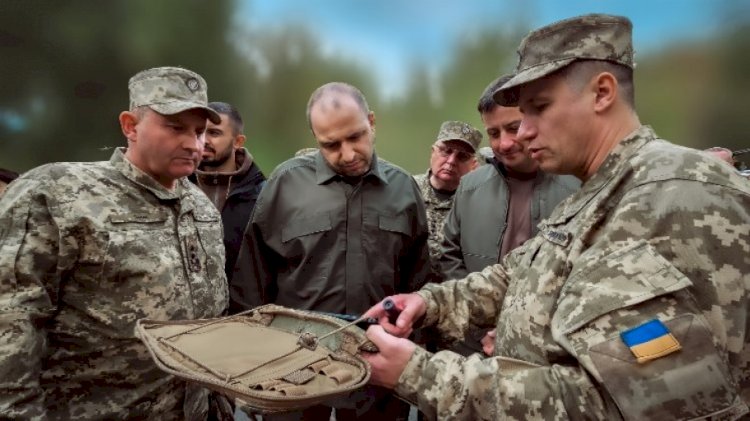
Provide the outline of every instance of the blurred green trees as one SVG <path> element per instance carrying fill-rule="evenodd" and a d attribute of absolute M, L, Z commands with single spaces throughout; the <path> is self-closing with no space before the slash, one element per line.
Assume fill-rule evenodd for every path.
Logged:
<path fill-rule="evenodd" d="M 275 29 L 241 26 L 235 17 L 236 3 L 230 0 L 139 0 L 98 2 L 79 0 L 53 2 L 38 0 L 5 0 L 0 8 L 0 167 L 23 171 L 46 162 L 107 159 L 112 152 L 105 148 L 125 145 L 116 119 L 119 112 L 128 108 L 127 78 L 146 67 L 180 65 L 201 73 L 209 83 L 209 98 L 236 104 L 245 118 L 248 146 L 266 173 L 301 148 L 315 145 L 305 119 L 305 106 L 310 93 L 321 84 L 335 80 L 353 83 L 364 92 L 377 116 L 378 155 L 416 173 L 426 170 L 430 145 L 442 120 L 459 119 L 481 128 L 475 102 L 486 85 L 497 76 L 512 70 L 516 60 L 515 47 L 528 28 L 523 27 L 503 32 L 487 29 L 455 41 L 446 67 L 437 68 L 428 63 L 413 61 L 407 90 L 396 98 L 382 99 L 373 72 L 366 63 L 324 53 L 313 30 L 292 26 Z M 638 57 L 636 98 L 642 122 L 652 125 L 662 136 L 679 144 L 700 148 L 718 145 L 734 148 L 750 146 L 750 121 L 743 103 L 750 87 L 750 25 L 737 19 L 713 39 L 694 45 L 671 45 Z"/>

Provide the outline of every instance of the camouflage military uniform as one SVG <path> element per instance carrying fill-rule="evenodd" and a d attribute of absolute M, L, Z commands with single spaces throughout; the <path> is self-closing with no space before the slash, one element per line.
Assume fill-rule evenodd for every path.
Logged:
<path fill-rule="evenodd" d="M 0 415 L 11 419 L 183 419 L 205 403 L 205 395 L 198 391 L 193 399 L 185 399 L 185 384 L 157 369 L 144 346 L 134 335 L 135 320 L 145 317 L 158 320 L 215 317 L 227 306 L 227 286 L 223 268 L 224 257 L 220 216 L 209 200 L 185 179 L 178 180 L 176 188 L 171 192 L 128 162 L 121 149 L 116 151 L 109 162 L 50 164 L 30 171 L 13 184 L 0 203 L 0 378 Z"/>
<path fill-rule="evenodd" d="M 747 334 L 750 274 L 750 187 L 733 169 L 694 150 L 678 147 L 657 138 L 650 128 L 643 126 L 619 143 L 579 192 L 566 199 L 541 226 L 539 234 L 508 255 L 501 265 L 494 265 L 463 280 L 428 285 L 419 292 L 428 305 L 424 325 L 436 325 L 444 334 L 461 339 L 469 321 L 487 326 L 503 326 L 497 332 L 494 357 L 484 359 L 477 355 L 466 358 L 447 351 L 432 354 L 418 347 L 398 381 L 396 393 L 416 403 L 429 418 L 452 419 L 683 419 L 713 415 L 727 420 L 746 413 L 750 394 L 750 338 Z M 655 318 L 664 324 L 683 348 L 640 365 L 620 335 Z"/>
<path fill-rule="evenodd" d="M 429 182 L 430 176 L 429 169 L 425 174 L 415 175 L 414 178 L 420 190 L 425 206 L 429 232 L 428 243 L 432 272 L 438 274 L 440 273 L 440 267 L 438 263 L 438 259 L 441 254 L 441 244 L 443 240 L 443 224 L 452 206 L 452 197 L 444 200 L 440 200 L 435 193 Z"/>

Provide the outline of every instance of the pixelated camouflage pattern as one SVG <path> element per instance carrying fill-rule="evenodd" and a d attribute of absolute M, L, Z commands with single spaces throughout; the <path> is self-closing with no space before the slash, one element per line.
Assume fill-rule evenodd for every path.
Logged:
<path fill-rule="evenodd" d="M 205 419 L 206 390 L 192 390 L 186 399 L 185 384 L 157 369 L 142 342 L 133 335 L 136 321 L 144 317 L 160 320 L 218 317 L 228 303 L 220 215 L 198 188 L 182 178 L 172 192 L 129 163 L 119 148 L 108 162 L 50 164 L 29 171 L 14 183 L 0 202 L 0 414 L 2 419 Z"/>
<path fill-rule="evenodd" d="M 294 156 L 311 155 L 316 153 L 320 150 L 317 148 L 309 147 L 311 148 L 303 148 L 295 152 Z"/>
<path fill-rule="evenodd" d="M 221 124 L 221 118 L 217 112 L 207 106 L 207 85 L 205 81 L 199 74 L 183 68 L 173 67 L 160 67 L 141 71 L 129 79 L 130 110 L 142 106 L 147 106 L 160 114 L 171 115 L 179 113 L 186 110 L 198 108 L 206 111 L 210 120 L 215 124 Z"/>
<path fill-rule="evenodd" d="M 432 271 L 436 274 L 440 274 L 440 267 L 438 263 L 438 259 L 442 252 L 441 246 L 443 239 L 443 226 L 448 213 L 452 207 L 452 198 L 440 200 L 435 193 L 429 182 L 431 173 L 429 169 L 426 173 L 413 176 L 420 190 L 425 206 L 429 234 L 428 239 L 428 245 Z"/>
<path fill-rule="evenodd" d="M 625 17 L 596 14 L 591 14 L 563 20 L 530 32 L 522 41 L 518 50 L 519 60 L 513 77 L 494 93 L 494 98 L 497 103 L 504 106 L 515 106 L 518 101 L 518 90 L 513 88 L 548 75 L 568 65 L 578 59 L 606 60 L 633 68 L 632 23 Z"/>
<path fill-rule="evenodd" d="M 580 191 L 564 201 L 540 227 L 541 232 L 498 264 L 460 280 L 428 285 L 418 293 L 428 302 L 424 325 L 436 325 L 444 335 L 461 338 L 470 320 L 484 326 L 498 325 L 494 357 L 483 359 L 476 355 L 468 358 L 446 351 L 432 354 L 418 347 L 399 380 L 396 393 L 418 404 L 429 419 L 606 419 L 655 420 L 705 418 L 734 419 L 747 413 L 750 396 L 750 338 L 747 333 L 750 278 L 750 185 L 731 168 L 692 149 L 679 147 L 657 138 L 651 129 L 643 126 L 620 142 Z M 619 339 L 619 333 L 654 319 L 662 320 L 682 345 L 682 350 L 641 365 Z"/>
<path fill-rule="evenodd" d="M 471 151 L 476 151 L 478 148 L 482 140 L 482 134 L 480 131 L 468 124 L 460 121 L 446 121 L 442 123 L 437 136 L 436 142 L 454 140 L 461 141 L 471 147 Z"/>

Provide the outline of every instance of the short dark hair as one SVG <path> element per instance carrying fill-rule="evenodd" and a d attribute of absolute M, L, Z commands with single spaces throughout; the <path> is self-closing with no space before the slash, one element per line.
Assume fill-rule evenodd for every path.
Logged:
<path fill-rule="evenodd" d="M 635 108 L 634 88 L 633 77 L 633 69 L 625 65 L 609 61 L 584 59 L 585 60 L 577 60 L 560 70 L 559 74 L 567 80 L 575 90 L 580 91 L 587 82 L 596 75 L 602 72 L 608 72 L 612 74 L 618 82 L 619 88 L 619 92 L 624 101 L 633 109 Z"/>
<path fill-rule="evenodd" d="M 349 84 L 342 82 L 331 82 L 317 88 L 312 94 L 308 102 L 306 111 L 307 121 L 310 128 L 312 131 L 311 117 L 310 119 L 311 110 L 315 103 L 326 94 L 330 92 L 342 93 L 351 97 L 360 107 L 364 114 L 369 114 L 370 110 L 366 99 L 360 90 Z"/>
<path fill-rule="evenodd" d="M 493 97 L 494 92 L 511 79 L 514 75 L 502 75 L 490 83 L 485 89 L 479 99 L 477 107 L 478 112 L 481 114 L 487 113 L 492 111 L 499 106 Z"/>
<path fill-rule="evenodd" d="M 7 183 L 9 183 L 19 177 L 19 174 L 16 172 L 11 170 L 0 168 L 0 181 Z"/>
<path fill-rule="evenodd" d="M 232 105 L 228 103 L 224 102 L 211 102 L 207 103 L 208 107 L 220 114 L 226 115 L 229 117 L 233 131 L 234 131 L 233 136 L 243 132 L 244 128 L 244 124 L 241 116 L 238 110 Z"/>

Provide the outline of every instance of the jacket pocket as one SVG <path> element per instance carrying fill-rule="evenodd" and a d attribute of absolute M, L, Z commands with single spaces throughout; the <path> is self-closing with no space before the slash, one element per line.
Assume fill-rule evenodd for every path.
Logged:
<path fill-rule="evenodd" d="M 403 235 L 410 236 L 411 232 L 409 221 L 406 215 L 395 215 L 395 216 L 380 214 L 378 218 L 378 225 L 381 230 L 386 231 L 403 234 Z"/>
<path fill-rule="evenodd" d="M 692 286 L 692 282 L 645 241 L 640 241 L 626 247 L 616 250 L 600 259 L 594 264 L 582 269 L 574 268 L 560 294 L 552 325 L 565 334 L 575 330 L 587 323 L 614 310 L 632 306 L 662 295 L 670 293 Z"/>
<path fill-rule="evenodd" d="M 282 242 L 286 243 L 293 239 L 317 233 L 329 231 L 333 228 L 332 227 L 330 216 L 326 213 L 297 219 L 291 221 L 282 228 Z"/>
<path fill-rule="evenodd" d="M 114 213 L 110 215 L 108 219 L 109 221 L 115 229 L 120 230 L 131 228 L 142 229 L 146 230 L 163 228 L 168 216 L 166 212 L 158 211 L 152 212 L 144 212 L 140 213 L 132 212 Z"/>
<path fill-rule="evenodd" d="M 194 212 L 193 217 L 203 251 L 206 259 L 205 266 L 208 274 L 212 274 L 224 271 L 225 251 L 222 223 L 219 213 L 213 212 L 197 211 L 199 212 Z M 200 263 L 198 267 L 204 267 Z"/>
<path fill-rule="evenodd" d="M 175 310 L 185 305 L 184 301 L 176 292 L 177 284 L 172 274 L 181 267 L 182 257 L 175 246 L 174 233 L 168 226 L 168 214 L 160 212 L 124 212 L 108 216 L 108 224 L 100 231 L 89 235 L 89 239 L 103 242 L 101 250 L 87 259 L 88 269 L 85 274 L 78 270 L 77 277 L 66 285 L 65 300 L 74 308 L 86 308 L 87 316 L 96 321 L 97 329 L 111 338 L 131 338 L 135 321 L 141 317 L 168 318 L 175 314 Z M 144 293 L 149 298 L 144 301 Z"/>

